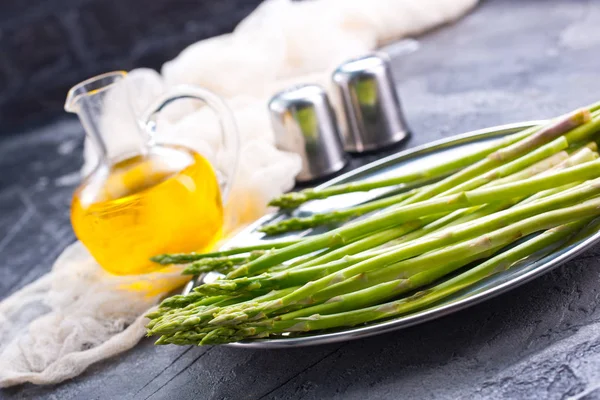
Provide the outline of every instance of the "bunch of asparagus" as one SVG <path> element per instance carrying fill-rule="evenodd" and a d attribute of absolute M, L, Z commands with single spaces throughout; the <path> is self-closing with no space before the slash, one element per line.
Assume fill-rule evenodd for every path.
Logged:
<path fill-rule="evenodd" d="M 149 314 L 148 335 L 161 335 L 156 344 L 200 345 L 224 343 L 296 332 L 304 332 L 351 326 L 386 319 L 419 310 L 530 257 L 544 254 L 566 243 L 600 214 L 600 165 L 594 136 L 600 129 L 600 104 L 595 104 L 509 136 L 476 152 L 417 173 L 404 174 L 381 180 L 333 186 L 320 190 L 306 190 L 281 196 L 270 203 L 283 208 L 294 208 L 306 201 L 322 199 L 350 192 L 409 184 L 416 188 L 341 211 L 281 221 L 263 229 L 270 234 L 344 221 L 369 214 L 361 219 L 349 222 L 325 233 L 287 241 L 274 241 L 246 247 L 205 254 L 168 254 L 154 257 L 154 261 L 163 264 L 186 263 L 184 273 L 193 275 L 214 271 L 224 274 L 222 278 L 195 288 L 190 294 L 174 296 L 164 300 L 156 311 Z"/>

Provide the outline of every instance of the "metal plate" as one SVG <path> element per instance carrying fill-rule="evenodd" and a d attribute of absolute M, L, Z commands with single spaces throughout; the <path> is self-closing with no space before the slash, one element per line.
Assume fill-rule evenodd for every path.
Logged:
<path fill-rule="evenodd" d="M 516 287 L 545 273 L 570 259 L 589 248 L 600 239 L 600 232 L 591 234 L 537 259 L 531 259 L 513 267 L 507 271 L 494 275 L 474 286 L 465 289 L 432 306 L 414 313 L 379 322 L 348 328 L 276 338 L 251 340 L 229 344 L 226 346 L 257 348 L 286 348 L 346 341 L 389 332 L 411 326 L 444 316 L 478 303 Z M 336 184 L 375 178 L 396 174 L 401 170 L 418 169 L 425 165 L 442 162 L 453 157 L 478 150 L 483 145 L 507 135 L 544 122 L 545 121 L 532 121 L 500 126 L 471 132 L 428 144 L 395 154 L 347 173 L 319 186 L 323 188 Z M 352 193 L 306 203 L 292 214 L 306 216 L 314 213 L 351 206 L 385 194 L 386 189 L 362 193 Z M 261 225 L 290 216 L 284 213 L 275 213 L 264 217 L 229 240 L 224 248 L 244 245 L 262 240 L 264 235 L 256 230 Z M 323 232 L 326 228 L 322 228 L 284 236 L 290 238 Z M 188 292 L 199 281 L 186 288 Z"/>

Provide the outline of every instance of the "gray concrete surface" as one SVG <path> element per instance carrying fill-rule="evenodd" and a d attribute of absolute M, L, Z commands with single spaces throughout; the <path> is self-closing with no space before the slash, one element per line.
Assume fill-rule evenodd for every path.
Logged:
<path fill-rule="evenodd" d="M 394 333 L 348 343 L 298 349 L 268 351 L 226 348 L 153 347 L 151 340 L 143 340 L 135 349 L 89 368 L 83 375 L 50 388 L 27 385 L 0 391 L 0 397 L 10 399 L 48 398 L 59 399 L 405 399 L 450 399 L 454 398 L 527 399 L 600 398 L 600 267 L 599 246 L 545 276 L 497 298 L 451 316 Z M 600 99 L 600 2 L 573 0 L 489 0 L 457 25 L 440 29 L 422 38 L 420 52 L 394 61 L 394 70 L 414 135 L 407 147 L 470 130 L 515 121 L 549 117 Z M 82 133 L 76 124 L 66 122 L 49 126 L 29 135 L 13 136 L 0 142 L 0 256 L 0 298 L 7 295 L 47 271 L 56 255 L 73 239 L 68 220 L 68 207 L 81 159 L 79 152 Z M 354 161 L 355 165 L 382 155 L 375 155 Z"/>

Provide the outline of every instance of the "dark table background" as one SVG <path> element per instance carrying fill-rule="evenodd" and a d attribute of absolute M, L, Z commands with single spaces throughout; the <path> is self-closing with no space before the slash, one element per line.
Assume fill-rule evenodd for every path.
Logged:
<path fill-rule="evenodd" d="M 597 247 L 545 276 L 487 302 L 436 321 L 385 335 L 346 343 L 288 350 L 255 350 L 218 347 L 156 347 L 146 338 L 133 350 L 90 367 L 83 375 L 52 387 L 21 386 L 0 391 L 0 396 L 8 399 L 43 398 L 70 399 L 110 398 L 171 399 L 305 399 L 462 398 L 561 399 L 576 395 L 588 399 L 600 398 L 600 339 L 600 265 Z M 412 146 L 478 128 L 523 120 L 547 118 L 600 99 L 600 2 L 572 0 L 499 0 L 483 2 L 477 10 L 456 25 L 445 27 L 422 38 L 419 52 L 394 61 L 394 72 L 414 136 L 406 146 Z M 0 140 L 0 258 L 0 297 L 4 297 L 46 272 L 62 249 L 74 239 L 69 224 L 68 207 L 81 162 L 82 131 L 75 121 L 61 121 L 26 134 L 16 134 Z M 382 156 L 374 155 L 354 161 L 354 166 Z"/>
<path fill-rule="evenodd" d="M 0 2 L 0 98 L 0 136 L 7 131 L 6 127 L 32 126 L 59 114 L 62 110 L 65 94 L 71 86 L 89 77 L 111 70 L 128 70 L 139 67 L 159 69 L 164 62 L 173 58 L 189 45 L 199 40 L 229 32 L 264 0 L 34 0 L 6 0 Z"/>

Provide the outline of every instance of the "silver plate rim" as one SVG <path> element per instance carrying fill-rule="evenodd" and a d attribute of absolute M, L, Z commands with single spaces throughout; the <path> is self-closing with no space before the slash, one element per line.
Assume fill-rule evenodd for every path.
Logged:
<path fill-rule="evenodd" d="M 433 306 L 412 314 L 364 326 L 350 328 L 338 331 L 297 337 L 269 339 L 258 339 L 226 344 L 222 346 L 239 348 L 268 349 L 290 348 L 337 343 L 374 336 L 410 327 L 445 316 L 472 306 L 499 295 L 530 281 L 544 274 L 576 256 L 586 250 L 600 239 L 600 231 L 570 249 L 536 268 L 512 279 L 451 303 Z M 544 123 L 547 120 L 536 120 L 502 125 L 473 131 L 432 142 L 402 151 L 365 165 L 334 178 L 316 187 L 323 188 L 349 180 L 358 175 L 399 162 L 404 159 L 414 157 L 448 147 L 468 143 L 476 140 L 503 136 L 510 133 Z M 233 241 L 239 235 L 253 231 L 258 227 L 276 217 L 278 213 L 272 213 L 261 218 L 240 232 L 227 242 Z"/>

